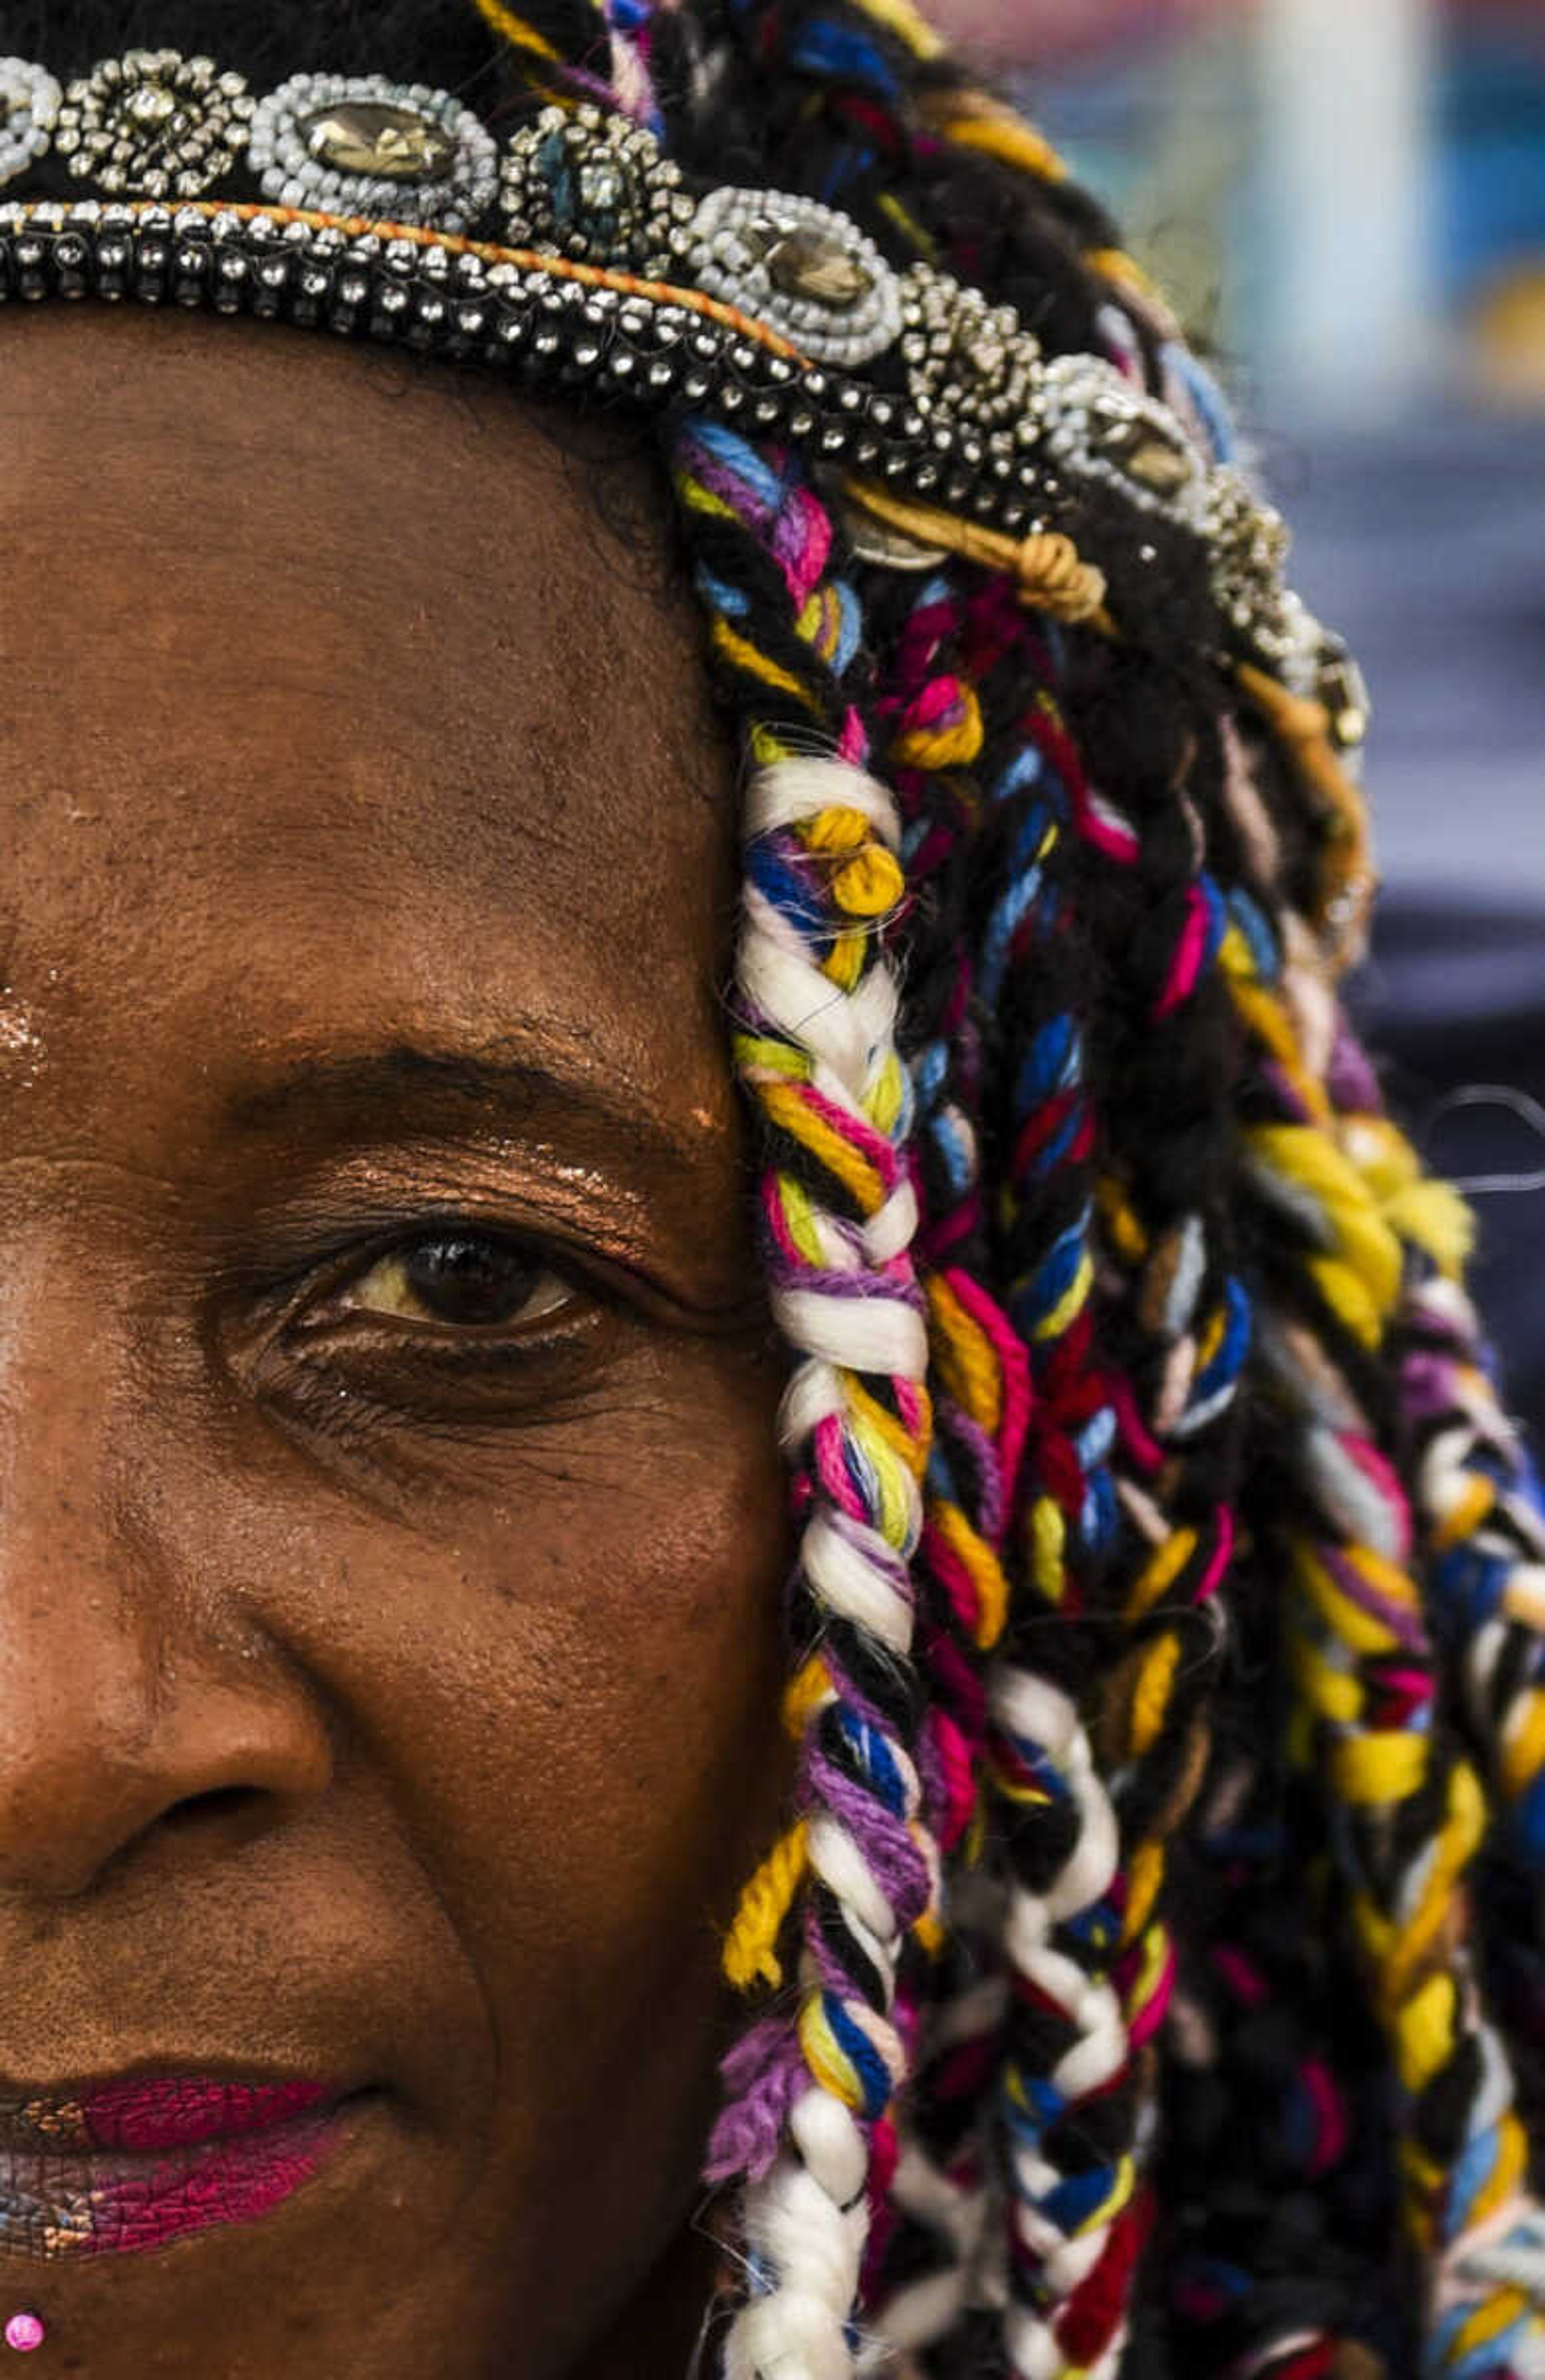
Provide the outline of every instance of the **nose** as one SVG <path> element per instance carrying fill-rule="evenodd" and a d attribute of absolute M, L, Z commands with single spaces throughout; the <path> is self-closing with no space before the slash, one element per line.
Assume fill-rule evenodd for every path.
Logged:
<path fill-rule="evenodd" d="M 333 1755 L 324 1715 L 284 1658 L 231 1609 L 227 1581 L 197 1576 L 189 1545 L 209 1536 L 197 1487 L 187 1485 L 187 1450 L 164 1441 L 167 1475 L 155 1480 L 156 1441 L 129 1419 L 103 1361 L 61 1380 L 59 1360 L 41 1347 L 23 1356 L 12 1340 L 0 1368 L 0 1892 L 59 1901 L 89 1891 L 113 1863 L 195 1836 L 210 1850 L 249 1840 L 326 1791 Z"/>

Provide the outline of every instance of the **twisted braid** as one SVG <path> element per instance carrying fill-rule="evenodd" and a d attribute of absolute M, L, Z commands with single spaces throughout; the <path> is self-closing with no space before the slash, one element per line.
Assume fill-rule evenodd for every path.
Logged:
<path fill-rule="evenodd" d="M 1163 2182 L 1177 2259 L 1170 2296 L 1182 2369 L 1265 2374 L 1382 2370 L 1364 2354 L 1388 2304 L 1389 2221 L 1378 2153 L 1385 2124 L 1380 2083 L 1369 2081 L 1369 2039 L 1348 2008 L 1347 1977 L 1333 1944 L 1340 1908 L 1322 1877 L 1304 1789 L 1280 1775 L 1286 1698 L 1273 1688 L 1286 1661 L 1271 1564 L 1258 1536 L 1297 1489 L 1279 1464 L 1281 1415 L 1259 1394 L 1243 1401 L 1238 1529 L 1243 1556 L 1230 1604 L 1235 1625 L 1213 1705 L 1223 1752 L 1185 1875 L 1186 1974 L 1165 2105 L 1174 2134 Z M 1271 1053 L 1263 1062 L 1274 1081 L 1303 1076 L 1287 1018 L 1264 986 L 1277 945 L 1260 902 L 1280 897 L 1287 847 L 1278 824 L 1282 785 L 1256 781 L 1249 738 L 1225 713 L 1217 720 L 1212 764 L 1192 779 L 1220 917 L 1216 961 L 1230 1005 Z M 1257 1375 L 1271 1376 L 1279 1330 L 1269 1291 L 1276 1228 L 1256 1234 L 1235 1183 L 1228 1196 L 1241 1224 L 1237 1259 L 1258 1330 Z M 1230 1133 L 1230 1172 L 1248 1154 L 1249 1126 Z M 1246 1075 L 1235 1095 L 1240 1115 L 1250 1118 L 1257 1103 Z M 1259 2120 L 1242 2126 L 1241 2110 L 1254 2107 Z"/>
<path fill-rule="evenodd" d="M 929 1034 L 913 1062 L 919 1087 L 919 1146 L 930 1150 L 943 1203 L 931 1203 L 918 1247 L 947 1261 L 924 1275 L 933 1320 L 939 1428 L 925 1512 L 922 1572 L 943 1589 L 934 1658 L 946 1701 L 947 1750 L 969 1754 L 950 1766 L 959 1789 L 947 1819 L 947 1848 L 974 1825 L 979 1805 L 974 1777 L 989 1706 L 973 1682 L 964 1730 L 947 1713 L 951 1667 L 965 1681 L 970 1650 L 990 1651 L 1001 1635 L 1008 1587 L 999 1559 L 1020 1524 L 1016 1483 L 1027 1430 L 1035 1438 L 1024 1326 L 1033 1311 L 1043 1374 L 1058 1357 L 1057 1334 L 1076 1324 L 1087 1285 L 1077 1261 L 1067 1273 L 1053 1232 L 1021 1201 L 1019 1248 L 1028 1277 L 1004 1283 L 1020 1301 L 1013 1318 L 980 1276 L 1002 1276 L 979 1188 L 983 1119 L 978 1018 L 991 1031 L 991 1075 L 1018 1070 L 1029 1099 L 1037 1079 L 1001 996 L 1012 942 L 1042 889 L 1051 816 L 1031 789 L 1043 763 L 1025 728 L 1027 621 L 1000 588 L 978 581 L 967 593 L 946 577 L 924 589 L 897 638 L 898 682 L 877 707 L 894 725 L 890 754 L 908 816 L 912 881 L 935 866 L 964 820 L 971 830 L 949 913 L 956 935 L 943 976 L 947 1035 Z M 1110 1885 L 1114 1826 L 1074 1705 L 1018 1654 L 992 1664 L 993 1767 L 999 1828 L 1006 1813 L 1013 1883 L 1006 1915 L 991 1903 L 1021 1985 L 1020 2008 L 1060 1988 L 1077 2051 L 1051 2056 L 1044 2008 L 1018 2021 L 1035 2038 L 1009 2070 L 1003 2097 L 1023 2180 L 1016 2239 L 1021 2297 L 1034 2296 L 1040 2349 L 1023 2344 L 1015 2368 L 1030 2369 L 1051 2338 L 1047 2314 L 1065 2306 L 1106 2242 L 1099 2221 L 1074 2250 L 1065 2230 L 1100 2214 L 1082 2104 L 1109 2087 L 1126 2046 L 1108 1985 L 1085 1970 L 1115 1926 L 1095 1915 Z M 962 2145 L 950 2111 L 991 2068 L 1004 1998 L 991 1961 L 979 1958 L 960 1996 L 934 2007 L 918 2077 L 933 2138 Z M 980 2242 L 987 2264 L 969 2287 L 991 2293 L 997 2264 L 982 2228 L 992 2183 L 980 2142 L 967 2134 L 949 2227 L 955 2239 Z M 1064 1051 L 1057 1082 L 1046 1085 L 1048 1161 L 1087 1155 L 1088 1120 L 1061 1132 L 1077 1058 Z M 925 2304 L 916 2290 L 906 2313 L 886 2308 L 886 2335 L 919 2341 Z M 955 1476 L 972 1478 L 974 1528 L 964 1521 Z M 951 2301 L 935 2283 L 925 2306 L 936 2323 Z M 1020 852 L 1004 892 L 1004 841 Z"/>
<path fill-rule="evenodd" d="M 970 771 L 981 745 L 980 710 L 973 691 L 942 665 L 960 609 L 948 576 L 929 579 L 882 646 L 895 661 L 877 688 L 874 713 L 896 791 L 912 905 L 906 939 L 906 1048 L 917 1102 L 914 1149 L 920 1210 L 917 1252 L 929 1316 L 931 1394 L 935 1423 L 918 1560 L 920 1666 L 929 1688 L 923 1762 L 942 1857 L 979 1852 L 979 1775 L 988 1721 L 983 1660 L 1001 1633 L 1010 1591 L 1000 1556 L 1028 1417 L 1028 1380 L 1023 1348 L 981 1281 L 981 1048 L 969 967 L 971 862 L 980 812 Z M 954 1940 L 935 1971 L 903 1984 L 917 2045 L 914 2082 L 894 2130 L 892 2205 L 879 2207 L 865 2291 L 883 2335 L 896 2346 L 917 2350 L 953 2330 L 969 2293 L 989 2216 L 991 2180 L 976 2122 L 983 2056 L 991 2057 L 1003 1999 L 995 1976 L 997 1917 L 989 1895 L 975 1932 L 967 1921 L 971 1892 L 955 1888 L 948 1910 Z"/>
<path fill-rule="evenodd" d="M 1185 1817 L 1207 1757 L 1207 1707 L 1217 1680 L 1222 1631 L 1196 1621 L 1219 1595 L 1232 1552 L 1238 1432 L 1235 1393 L 1248 1342 L 1248 1301 L 1232 1269 L 1226 1196 L 1227 1120 L 1215 1093 L 1229 1055 L 1209 965 L 1217 955 L 1216 904 L 1180 779 L 1179 754 L 1159 744 L 1127 767 L 1125 781 L 1154 787 L 1142 832 L 1078 773 L 1080 836 L 1065 894 L 1076 915 L 1104 908 L 1114 928 L 1102 943 L 1110 971 L 1098 1020 L 1105 1068 L 1101 1107 L 1108 1121 L 1097 1189 L 1101 1280 L 1086 1322 L 1101 1341 L 1107 1409 L 1100 1424 L 1113 1463 L 1113 1551 L 1097 1612 L 1104 1681 L 1097 1750 L 1113 1781 L 1124 1851 L 1113 1977 L 1134 2050 L 1152 2042 L 1167 2007 L 1174 1961 L 1162 1900 L 1167 1844 Z M 1130 2256 L 1150 2212 L 1146 2192 L 1134 2192 L 1115 2253 Z M 1146 686 L 1132 715 L 1150 730 L 1164 714 L 1163 696 Z M 1089 725 L 1105 730 L 1104 706 L 1079 689 Z M 1138 2106 L 1151 2089 L 1151 2073 L 1139 2070 L 1128 2085 Z M 1125 1533 L 1113 1534 L 1117 1495 Z"/>
<path fill-rule="evenodd" d="M 745 2180 L 748 2284 L 727 2369 L 874 2370 L 966 2372 L 997 2323 L 1016 2372 L 1114 2371 L 1145 2224 L 1157 2044 L 1232 2097 L 1313 2102 L 1276 2168 L 1284 2204 L 1243 2240 L 1221 2177 L 1190 2204 L 1240 2254 L 1224 2313 L 1182 2280 L 1173 2342 L 1241 2375 L 1368 2374 L 1390 2343 L 1356 2297 L 1387 2240 L 1375 2151 L 1394 2136 L 1409 2246 L 1430 2273 L 1428 2369 L 1524 2374 L 1544 2352 L 1527 2293 L 1545 2286 L 1508 2060 L 1476 1977 L 1467 1891 L 1490 1782 L 1513 1810 L 1517 1858 L 1541 1858 L 1539 1487 L 1493 1398 L 1461 1280 L 1466 1232 L 1456 1204 L 1417 1176 L 1334 1009 L 1335 969 L 1309 922 L 1361 852 L 1362 815 L 1306 704 L 1245 674 L 1243 707 L 1164 625 L 1165 589 L 1120 650 L 1018 618 L 1008 588 L 957 566 L 896 604 L 833 571 L 826 507 L 779 457 L 695 423 L 676 445 L 676 486 L 723 690 L 770 793 L 749 832 L 737 1063 L 764 1133 L 763 1241 L 797 1366 L 783 1420 L 802 1537 L 790 1720 L 802 1743 L 797 1819 L 753 1884 L 730 1944 L 729 1972 L 781 1991 L 789 1937 L 803 1942 L 797 1984 L 734 2053 L 712 2170 Z M 1051 350 L 1100 348 L 1164 397 L 1215 456 L 1228 429 L 1166 313 L 1046 144 L 961 71 L 906 0 L 539 0 L 509 28 L 503 0 L 476 0 L 531 81 L 608 96 L 712 175 L 809 190 L 848 209 L 892 255 L 931 257 L 1017 310 Z M 1290 1864 L 1297 1911 L 1352 1936 L 1400 2096 L 1393 2119 L 1338 2008 L 1340 1949 L 1308 1964 L 1271 1899 Z M 1222 1864 L 1233 1881 L 1198 1919 L 1172 2025 L 1169 1866 L 1204 1877 Z M 897 814 L 810 769 L 865 770 L 872 736 L 896 783 Z M 1463 1666 L 1470 1765 L 1450 1738 L 1442 1662 Z M 1177 2147 L 1203 2102 L 1188 2082 L 1165 2094 Z M 1215 1737 L 1223 1745 L 1194 1855 L 1186 1834 Z M 1325 2256 L 1335 2205 L 1350 2209 L 1344 2259 Z M 982 2113 L 991 2085 L 1004 2144 L 994 2158 Z M 1265 1850 L 1238 1852 L 1238 1795 Z M 1263 1715 L 1262 1664 L 1292 1674 Z"/>
<path fill-rule="evenodd" d="M 760 455 L 721 427 L 685 424 L 675 444 L 675 486 L 690 528 L 720 685 L 741 715 L 759 771 L 747 799 L 745 923 L 737 965 L 736 1069 L 764 1123 L 763 1248 L 776 1319 L 797 1355 L 779 1419 L 800 1536 L 796 1617 L 809 1649 L 789 1691 L 801 1743 L 796 1840 L 772 1855 L 785 1877 L 808 1869 L 797 2011 L 758 2044 L 758 2138 L 748 2139 L 745 2057 L 712 2152 L 715 2173 L 748 2172 L 743 2221 L 752 2291 L 727 2340 L 726 2370 L 745 2375 L 792 2353 L 815 2380 L 846 2374 L 866 2216 L 869 2141 L 907 2065 L 893 2015 L 900 1942 L 934 1905 L 936 1856 L 920 1812 L 910 1566 L 920 1524 L 918 1485 L 930 1441 L 925 1324 L 908 1249 L 917 1212 L 905 1154 L 911 1117 L 910 1089 L 894 1045 L 895 981 L 874 922 L 894 909 L 903 881 L 893 854 L 899 832 L 889 795 L 860 771 L 868 739 L 843 682 L 858 646 L 852 592 L 827 576 L 831 522 L 790 463 Z M 736 1934 L 759 1937 L 753 1963 L 780 1974 L 767 1923 L 765 1876 Z M 825 738 L 836 759 L 797 759 L 794 739 Z"/>
<path fill-rule="evenodd" d="M 1012 1885 L 1005 1931 L 1015 1993 L 998 2099 L 1013 2194 L 1005 2342 L 1013 2371 L 1031 2375 L 1113 2369 L 1144 2212 L 1133 2191 L 1138 2100 L 1132 2087 L 1129 2028 L 1112 1977 L 1120 1937 L 1116 1822 L 1080 1714 L 1094 1644 L 1082 1621 L 1110 1552 L 1115 1512 L 1104 1460 L 1114 1427 L 1106 1382 L 1095 1360 L 1090 1314 L 1093 1118 L 1085 1080 L 1086 953 L 1073 939 L 1064 886 L 1081 773 L 1056 711 L 1050 630 L 1034 631 L 1003 586 L 988 581 L 975 599 L 976 635 L 996 639 L 1011 728 L 993 755 L 991 831 L 982 881 L 982 996 L 994 1021 L 995 1262 L 1010 1314 L 1030 1350 L 1035 1396 L 1016 1534 L 1023 1600 L 992 1678 L 992 1776 Z"/>
<path fill-rule="evenodd" d="M 1302 934 L 1284 931 L 1236 948 L 1231 978 L 1256 1049 L 1262 1120 L 1246 1127 L 1247 1195 L 1263 1199 L 1272 1219 L 1258 1243 L 1271 1279 L 1268 1363 L 1285 1429 L 1282 1459 L 1332 1536 L 1308 1525 L 1274 1531 L 1296 1591 L 1291 1653 L 1301 1709 L 1297 1751 L 1306 1765 L 1322 1756 L 1332 1819 L 1332 1839 L 1351 1887 L 1351 1914 L 1404 2093 L 1402 2172 L 1408 2234 L 1418 2254 L 1435 2259 L 1429 2370 L 1455 2371 L 1483 2338 L 1498 2369 L 1538 2351 L 1539 2324 L 1522 2295 L 1478 2276 L 1470 2260 L 1496 2228 L 1528 2224 L 1532 2210 L 1519 2189 L 1526 2157 L 1507 2055 L 1480 2006 L 1470 1948 L 1466 1877 L 1485 1826 L 1484 1795 L 1473 1767 L 1454 1747 L 1442 1705 L 1437 1658 L 1412 1563 L 1415 1549 L 1390 1373 L 1378 1360 L 1401 1299 L 1401 1241 L 1340 1139 L 1326 1081 L 1346 1072 L 1349 1048 L 1334 1001 L 1316 970 L 1305 980 Z M 1454 1231 L 1453 1194 L 1431 1184 L 1409 1205 L 1412 1231 L 1428 1240 Z"/>
<path fill-rule="evenodd" d="M 1403 1440 L 1434 1626 L 1464 1678 L 1463 1711 L 1473 1754 L 1502 1802 L 1518 1855 L 1534 1865 L 1545 1855 L 1545 1495 L 1527 1447 L 1497 1400 L 1497 1366 L 1462 1279 L 1474 1238 L 1473 1218 L 1448 1184 L 1426 1177 L 1415 1151 L 1386 1111 L 1376 1074 L 1345 1019 L 1338 1015 L 1328 1087 L 1339 1144 L 1403 1251 L 1402 1289 L 1389 1330 Z"/>

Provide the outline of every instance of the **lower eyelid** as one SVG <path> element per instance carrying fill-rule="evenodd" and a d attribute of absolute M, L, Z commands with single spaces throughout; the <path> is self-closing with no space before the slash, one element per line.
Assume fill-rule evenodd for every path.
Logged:
<path fill-rule="evenodd" d="M 252 1380 L 263 1401 L 332 1433 L 343 1427 L 453 1425 L 458 1421 L 549 1419 L 556 1402 L 590 1392 L 631 1339 L 618 1313 L 602 1304 L 581 1305 L 573 1318 L 554 1318 L 549 1329 L 474 1330 L 394 1321 L 367 1313 L 343 1314 L 314 1332 L 314 1344 L 290 1342 L 288 1364 L 280 1346 L 273 1349 L 266 1378 Z"/>

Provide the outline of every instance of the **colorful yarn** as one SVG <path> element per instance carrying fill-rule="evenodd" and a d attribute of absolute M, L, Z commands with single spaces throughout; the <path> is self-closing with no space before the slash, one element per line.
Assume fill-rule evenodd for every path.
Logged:
<path fill-rule="evenodd" d="M 800 1748 L 791 1823 L 748 1886 L 724 1949 L 736 1987 L 772 1995 L 730 2055 L 708 2172 L 738 2192 L 726 2380 L 958 2380 L 979 2368 L 1028 2375 L 1399 2380 L 1408 2369 L 1517 2380 L 1544 2369 L 1545 2234 L 1528 2192 L 1515 2051 L 1488 2001 L 1478 1858 L 1493 1808 L 1506 1812 L 1522 1901 L 1545 1853 L 1545 1507 L 1463 1286 L 1470 1219 L 1400 1139 L 1334 1001 L 1352 938 L 1321 929 L 1367 877 L 1367 818 L 1314 703 L 1186 652 L 1164 586 L 1115 645 L 1088 625 L 1098 593 L 1050 552 L 1033 587 L 959 554 L 918 577 L 854 563 L 832 492 L 742 421 L 674 424 L 671 475 L 721 698 L 750 769 L 733 1047 L 760 1157 L 756 1205 L 773 1312 L 793 1360 L 780 1420 L 799 1548 L 785 1718 Z M 1152 289 L 1042 138 L 963 73 L 907 0 L 532 0 L 529 17 L 476 0 L 525 85 L 608 95 L 695 169 L 835 199 L 896 257 L 931 257 L 1019 310 L 1049 348 L 1100 352 L 1173 407 L 1209 461 L 1234 450 L 1225 407 Z"/>

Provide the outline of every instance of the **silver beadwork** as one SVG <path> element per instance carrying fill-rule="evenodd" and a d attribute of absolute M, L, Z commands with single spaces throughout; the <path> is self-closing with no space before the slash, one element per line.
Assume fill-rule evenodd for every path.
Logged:
<path fill-rule="evenodd" d="M 988 431 L 1011 428 L 1029 412 L 1040 348 L 1010 305 L 991 307 L 983 293 L 919 264 L 905 274 L 902 285 L 904 322 L 902 347 L 916 400 L 930 410 Z"/>
<path fill-rule="evenodd" d="M 1108 578 L 1118 619 L 1130 573 L 1162 565 L 1207 583 L 1225 650 L 1253 660 L 1296 694 L 1322 702 L 1349 767 L 1366 721 L 1367 698 L 1347 658 L 1285 583 L 1286 529 L 1236 469 L 1210 466 L 1179 418 L 1099 354 L 1046 358 L 1014 310 L 921 263 L 899 273 L 848 217 L 804 195 L 724 187 L 695 198 L 651 133 L 596 106 L 545 111 L 498 151 L 489 132 L 448 92 L 371 77 L 298 75 L 258 103 L 240 78 L 174 51 L 134 51 L 103 64 L 64 95 L 41 66 L 0 59 L 0 186 L 18 181 L 53 142 L 93 196 L 18 206 L 0 197 L 0 298 L 127 294 L 366 332 L 642 399 L 707 407 L 755 434 L 787 436 L 834 485 L 850 470 L 1015 536 L 1043 528 L 1076 536 Z M 933 567 L 945 550 L 845 510 L 854 549 L 870 563 L 900 570 Z M 296 217 L 186 206 L 237 164 L 243 152 L 265 196 Z M 609 273 L 697 288 L 750 319 L 728 323 L 659 291 L 590 285 Z M 437 236 L 480 229 L 498 200 L 519 256 L 493 263 Z M 383 232 L 390 221 L 425 227 L 421 241 Z M 796 352 L 756 334 L 757 320 Z M 880 384 L 864 369 L 883 356 Z"/>
<path fill-rule="evenodd" d="M 300 74 L 259 103 L 250 129 L 249 160 L 266 196 L 283 205 L 420 225 L 456 233 L 465 232 L 492 203 L 497 183 L 497 150 L 486 128 L 450 93 L 420 84 L 402 86 L 381 76 Z"/>
<path fill-rule="evenodd" d="M 687 230 L 697 204 L 683 188 L 680 172 L 647 129 L 587 103 L 569 115 L 556 106 L 546 109 L 507 142 L 501 171 L 501 201 L 511 243 L 633 271 L 646 277 L 667 278 L 687 252 Z"/>
<path fill-rule="evenodd" d="M 46 152 L 63 97 L 60 84 L 41 67 L 18 57 L 0 56 L 0 188 L 15 179 Z"/>
<path fill-rule="evenodd" d="M 1231 465 L 1213 469 L 1207 482 L 1203 528 L 1210 552 L 1214 600 L 1232 628 L 1267 656 L 1295 690 L 1312 695 L 1318 664 L 1320 631 L 1300 602 L 1285 589 L 1284 575 L 1292 540 L 1285 524 L 1274 510 L 1262 503 L 1243 473 Z"/>
<path fill-rule="evenodd" d="M 1114 367 L 1096 357 L 1073 355 L 1054 358 L 1040 371 L 1032 419 L 1039 420 L 1047 451 L 1064 468 L 1104 483 L 1140 509 L 1164 516 L 1200 535 L 1206 531 L 1210 480 L 1180 420 L 1162 405 L 1134 387 Z"/>
<path fill-rule="evenodd" d="M 873 245 L 846 216 L 806 196 L 724 187 L 711 191 L 698 205 L 687 231 L 687 265 L 696 285 L 766 322 L 809 357 L 853 370 L 894 346 L 903 331 L 902 283 Z"/>
<path fill-rule="evenodd" d="M 1328 636 L 1320 651 L 1317 692 L 1329 715 L 1332 739 L 1343 753 L 1356 752 L 1366 741 L 1371 719 L 1371 703 L 1368 684 L 1358 662 L 1340 638 Z"/>
<path fill-rule="evenodd" d="M 199 197 L 227 172 L 245 147 L 254 104 L 243 77 L 216 71 L 213 60 L 168 50 L 134 50 L 98 64 L 90 76 L 71 83 L 58 110 L 53 142 L 77 178 L 90 178 L 109 194 L 139 193 L 152 199 Z"/>

